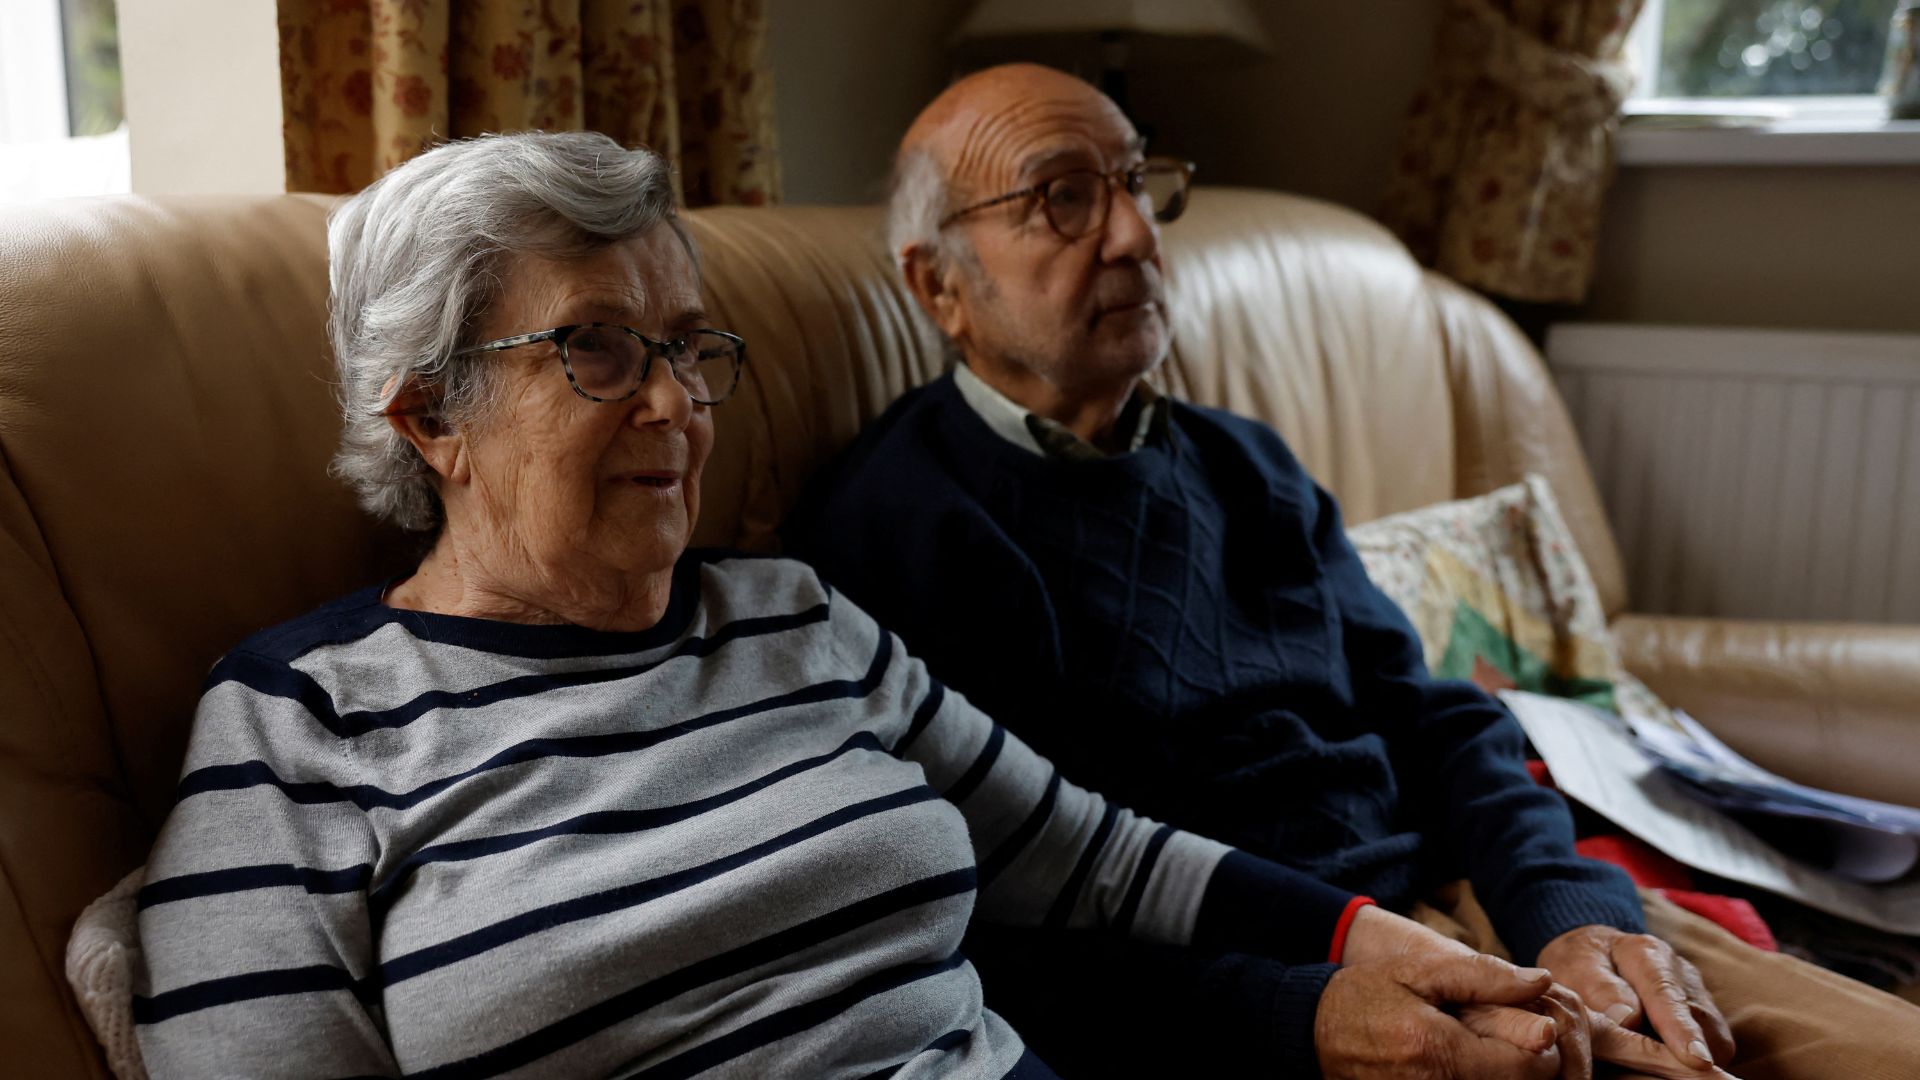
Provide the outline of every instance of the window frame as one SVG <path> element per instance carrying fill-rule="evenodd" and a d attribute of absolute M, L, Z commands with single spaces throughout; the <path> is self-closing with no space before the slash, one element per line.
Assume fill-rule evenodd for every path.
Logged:
<path fill-rule="evenodd" d="M 1623 121 L 1617 144 L 1619 164 L 1626 167 L 1678 165 L 1920 165 L 1920 121 L 1888 119 L 1886 101 L 1876 94 L 1842 95 L 1789 95 L 1746 97 L 1658 97 L 1648 92 L 1658 75 L 1665 0 L 1646 0 L 1625 42 L 1625 54 L 1635 75 L 1634 88 L 1622 106 Z M 1743 118 L 1736 127 L 1710 118 L 1736 115 Z M 1701 116 L 1698 124 L 1687 124 L 1687 116 Z"/>

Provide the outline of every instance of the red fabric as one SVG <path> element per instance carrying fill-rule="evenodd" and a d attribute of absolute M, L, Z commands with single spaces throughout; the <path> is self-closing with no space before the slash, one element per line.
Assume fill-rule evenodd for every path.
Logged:
<path fill-rule="evenodd" d="M 1679 889 L 1661 889 L 1662 894 L 1674 904 L 1717 924 L 1748 944 L 1764 951 L 1779 952 L 1778 943 L 1768 926 L 1751 903 L 1746 900 Z"/>
<path fill-rule="evenodd" d="M 1347 904 L 1336 924 L 1330 946 L 1328 963 L 1341 964 L 1347 938 L 1353 921 L 1360 909 L 1375 904 L 1373 899 L 1363 896 L 1355 896 Z"/>
<path fill-rule="evenodd" d="M 1684 865 L 1663 854 L 1641 841 L 1625 834 L 1612 833 L 1589 837 L 1576 842 L 1576 851 L 1582 856 L 1615 865 L 1626 871 L 1635 884 L 1645 888 L 1666 889 L 1691 889 L 1695 883 Z"/>
<path fill-rule="evenodd" d="M 1531 777 L 1538 785 L 1550 788 L 1555 787 L 1546 765 L 1543 761 L 1536 759 L 1530 759 L 1525 763 Z"/>

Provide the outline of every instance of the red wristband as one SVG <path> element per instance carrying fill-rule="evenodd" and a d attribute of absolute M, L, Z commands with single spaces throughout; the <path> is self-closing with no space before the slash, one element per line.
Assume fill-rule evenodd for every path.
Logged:
<path fill-rule="evenodd" d="M 1364 896 L 1355 896 L 1347 904 L 1337 922 L 1333 934 L 1329 951 L 1328 963 L 1341 964 L 1347 937 L 1353 921 L 1361 908 L 1376 904 L 1372 898 Z"/>

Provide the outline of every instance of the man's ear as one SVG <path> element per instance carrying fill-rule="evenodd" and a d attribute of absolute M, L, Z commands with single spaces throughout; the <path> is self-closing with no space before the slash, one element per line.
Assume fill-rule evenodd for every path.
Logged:
<path fill-rule="evenodd" d="M 953 259 L 939 259 L 928 244 L 918 243 L 903 248 L 899 255 L 903 276 L 909 289 L 921 307 L 943 334 L 957 345 L 961 344 L 968 327 L 967 306 L 959 289 L 963 280 Z"/>
<path fill-rule="evenodd" d="M 397 434 L 413 445 L 427 463 L 443 480 L 453 483 L 466 483 L 469 468 L 466 431 L 444 420 L 437 396 L 422 387 L 418 380 L 409 380 L 403 389 L 393 396 L 384 416 Z"/>

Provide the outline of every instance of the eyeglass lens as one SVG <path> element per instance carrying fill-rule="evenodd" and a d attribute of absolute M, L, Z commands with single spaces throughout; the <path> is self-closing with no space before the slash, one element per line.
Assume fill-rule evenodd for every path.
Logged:
<path fill-rule="evenodd" d="M 1075 171 L 1052 181 L 1044 191 L 1044 209 L 1055 230 L 1070 239 L 1086 235 L 1104 221 L 1111 184 L 1109 176 L 1089 171 Z M 1187 175 L 1179 166 L 1169 163 L 1148 162 L 1127 174 L 1123 183 L 1142 214 L 1164 224 L 1176 219 L 1185 208 Z"/>
<path fill-rule="evenodd" d="M 715 405 L 732 393 L 739 375 L 740 346 L 732 337 L 712 331 L 695 331 L 652 347 L 630 333 L 613 327 L 584 326 L 567 337 L 561 349 L 570 376 L 581 391 L 598 400 L 618 400 L 631 395 L 641 384 L 650 350 L 657 353 L 695 402 Z"/>

